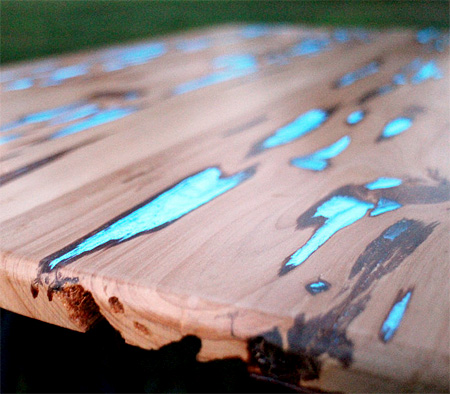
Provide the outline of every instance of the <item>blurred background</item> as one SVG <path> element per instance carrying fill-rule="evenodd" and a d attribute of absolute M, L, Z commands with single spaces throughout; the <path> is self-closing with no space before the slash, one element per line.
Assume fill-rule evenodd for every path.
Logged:
<path fill-rule="evenodd" d="M 405 1 L 365 0 L 350 1 L 346 0 L 330 1 L 324 0 L 294 1 L 274 0 L 270 1 L 258 0 L 241 1 L 237 0 L 185 1 L 168 0 L 164 1 L 128 0 L 109 1 L 105 0 L 55 0 L 51 1 L 39 0 L 1 0 L 1 63 L 6 63 L 89 48 L 93 48 L 140 38 L 158 36 L 177 31 L 233 22 L 282 22 L 320 26 L 357 26 L 378 28 L 411 27 L 415 28 L 431 26 L 439 28 L 449 28 L 449 0 L 419 0 Z"/>
<path fill-rule="evenodd" d="M 227 23 L 265 23 L 280 22 L 318 26 L 355 26 L 369 28 L 421 28 L 430 26 L 449 29 L 449 2 L 437 0 L 389 1 L 258 1 L 218 0 L 214 1 L 76 0 L 71 1 L 61 0 L 46 1 L 38 0 L 1 0 L 1 63 L 4 64 L 146 38 L 154 37 L 185 30 Z M 199 340 L 194 337 L 169 345 L 158 351 L 146 351 L 126 345 L 117 332 L 104 321 L 85 335 L 40 322 L 5 311 L 1 311 L 1 392 L 289 392 L 293 389 L 256 380 L 247 374 L 245 364 L 240 360 L 220 360 L 208 363 L 198 363 L 195 358 L 200 346 Z"/>

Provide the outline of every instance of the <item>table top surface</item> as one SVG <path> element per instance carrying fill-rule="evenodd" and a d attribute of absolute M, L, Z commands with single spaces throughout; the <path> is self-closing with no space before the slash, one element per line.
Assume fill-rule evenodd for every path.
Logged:
<path fill-rule="evenodd" d="M 448 35 L 431 28 L 419 32 L 348 29 L 325 30 L 283 25 L 226 26 L 6 67 L 1 72 L 0 273 L 0 307 L 83 332 L 103 315 L 128 342 L 146 348 L 157 348 L 190 333 L 202 338 L 201 358 L 242 357 L 261 373 L 307 386 L 329 390 L 430 389 L 448 389 L 449 346 L 448 215 L 450 208 Z M 288 360 L 285 368 L 275 364 L 280 357 Z"/>

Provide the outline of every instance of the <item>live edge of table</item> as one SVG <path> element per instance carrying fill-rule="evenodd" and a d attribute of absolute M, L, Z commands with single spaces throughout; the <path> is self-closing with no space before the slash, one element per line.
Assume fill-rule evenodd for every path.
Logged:
<path fill-rule="evenodd" d="M 335 391 L 449 391 L 449 213 L 450 206 L 448 33 L 429 28 L 419 32 L 309 29 L 288 25 L 223 26 L 221 27 L 1 68 L 0 275 L 0 307 L 74 330 L 85 331 L 103 317 L 131 344 L 152 350 L 190 334 L 202 339 L 201 360 L 238 356 L 246 361 L 253 372 L 305 388 Z"/>

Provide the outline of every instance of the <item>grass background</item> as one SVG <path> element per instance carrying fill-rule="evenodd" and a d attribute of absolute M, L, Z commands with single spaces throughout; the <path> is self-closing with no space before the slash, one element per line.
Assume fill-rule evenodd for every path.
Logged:
<path fill-rule="evenodd" d="M 360 0 L 347 1 L 311 0 L 294 1 L 280 0 L 235 0 L 195 1 L 103 0 L 1 0 L 1 63 L 6 63 L 100 46 L 145 37 L 157 36 L 176 31 L 230 22 L 283 22 L 330 26 L 359 26 L 380 28 L 387 27 L 419 27 L 432 26 L 449 29 L 449 0 L 412 1 Z"/>

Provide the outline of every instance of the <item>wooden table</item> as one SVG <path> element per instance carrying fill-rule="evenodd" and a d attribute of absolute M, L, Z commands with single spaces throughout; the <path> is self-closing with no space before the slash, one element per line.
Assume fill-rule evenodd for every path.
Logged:
<path fill-rule="evenodd" d="M 99 50 L 4 67 L 1 76 L 1 233 L 0 308 L 83 332 L 100 318 L 105 317 L 130 344 L 153 349 L 192 333 L 202 339 L 201 360 L 238 356 L 249 362 L 249 369 L 270 378 L 313 389 L 348 391 L 449 390 L 449 298 L 448 213 L 450 208 L 448 35 L 436 30 L 375 32 L 358 29 L 317 30 L 285 25 L 226 26 Z"/>

